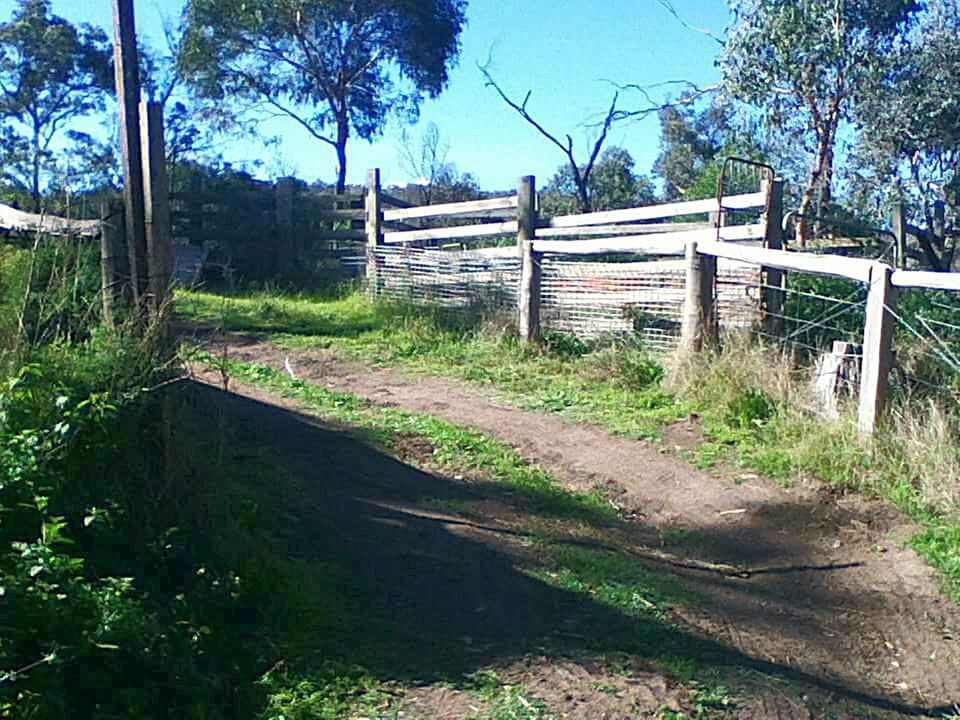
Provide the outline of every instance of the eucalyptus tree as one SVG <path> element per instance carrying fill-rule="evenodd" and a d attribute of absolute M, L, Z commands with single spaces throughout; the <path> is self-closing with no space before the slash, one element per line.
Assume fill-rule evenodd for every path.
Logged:
<path fill-rule="evenodd" d="M 381 133 L 391 113 L 412 121 L 424 97 L 436 97 L 448 84 L 450 71 L 459 56 L 461 32 L 465 23 L 466 0 L 246 0 L 190 0 L 185 11 L 185 34 L 178 61 L 183 74 L 201 96 L 260 113 L 291 118 L 317 140 L 334 148 L 337 158 L 337 191 L 345 190 L 348 140 L 353 135 L 369 141 Z"/>
<path fill-rule="evenodd" d="M 913 219 L 923 226 L 914 232 L 921 261 L 935 270 L 951 270 L 960 231 L 960 11 L 955 0 L 933 0 L 906 42 L 902 43 L 877 72 L 859 96 L 857 117 L 860 134 L 857 150 L 861 179 L 856 189 L 863 195 L 871 195 L 882 204 L 905 202 Z"/>
<path fill-rule="evenodd" d="M 611 146 L 602 152 L 592 169 L 587 181 L 586 190 L 589 206 L 594 211 L 620 209 L 653 204 L 656 195 L 654 185 L 650 179 L 635 172 L 635 161 L 627 149 L 617 146 Z M 544 212 L 549 215 L 556 215 L 579 212 L 582 204 L 580 189 L 569 164 L 560 166 L 545 188 L 542 200 Z"/>
<path fill-rule="evenodd" d="M 0 136 L 4 180 L 30 193 L 35 210 L 39 210 L 45 171 L 52 156 L 51 146 L 73 119 L 103 110 L 107 90 L 112 87 L 109 44 L 103 31 L 88 25 L 75 26 L 63 18 L 52 14 L 49 0 L 19 0 L 10 20 L 0 25 Z"/>
<path fill-rule="evenodd" d="M 878 64 L 882 64 L 918 7 L 916 0 L 732 0 L 734 20 L 720 59 L 726 92 L 761 109 L 772 126 L 803 140 L 812 160 L 800 204 L 801 217 L 810 216 L 815 209 L 825 208 L 831 203 L 837 139 L 842 124 L 850 119 L 856 95 Z M 799 228 L 801 242 L 809 236 L 809 223 L 802 219 Z"/>

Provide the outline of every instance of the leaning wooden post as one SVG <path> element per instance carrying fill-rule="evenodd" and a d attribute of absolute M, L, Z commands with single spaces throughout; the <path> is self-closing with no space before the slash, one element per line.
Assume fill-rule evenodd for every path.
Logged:
<path fill-rule="evenodd" d="M 518 302 L 519 316 L 519 334 L 522 342 L 531 343 L 539 341 L 541 334 L 540 313 L 542 270 L 541 264 L 542 256 L 534 250 L 537 219 L 536 196 L 536 182 L 534 176 L 523 176 L 518 182 L 518 230 L 517 241 L 521 264 L 521 273 Z"/>
<path fill-rule="evenodd" d="M 124 182 L 123 191 L 125 206 L 125 237 L 128 248 L 132 295 L 135 306 L 141 306 L 141 295 L 147 292 L 148 279 L 143 183 L 139 113 L 140 89 L 139 76 L 140 68 L 137 49 L 133 0 L 113 0 L 115 84 L 119 107 L 120 147 Z"/>
<path fill-rule="evenodd" d="M 891 224 L 896 246 L 896 266 L 900 269 L 907 269 L 907 236 L 906 213 L 905 204 L 899 203 L 894 206 L 891 218 Z"/>
<path fill-rule="evenodd" d="M 150 307 L 157 317 L 161 316 L 170 300 L 175 260 L 172 233 L 169 193 L 164 140 L 163 106 L 155 102 L 143 102 L 140 106 L 142 149 L 145 222 L 147 261 L 149 283 Z"/>
<path fill-rule="evenodd" d="M 686 247 L 686 289 L 681 328 L 681 348 L 687 352 L 700 352 L 706 345 L 715 344 L 718 338 L 717 328 L 714 319 L 714 288 L 717 264 L 715 257 L 699 254 L 696 241 L 690 241 Z"/>
<path fill-rule="evenodd" d="M 368 170 L 365 204 L 365 226 L 367 238 L 367 260 L 366 273 L 367 289 L 371 296 L 375 298 L 379 295 L 377 264 L 377 248 L 383 245 L 383 221 L 380 168 Z"/>
<path fill-rule="evenodd" d="M 886 264 L 877 262 L 871 267 L 869 293 L 867 301 L 863 348 L 863 360 L 861 373 L 858 426 L 861 434 L 871 435 L 875 430 L 888 398 L 890 372 L 893 365 L 893 338 L 896 326 L 896 319 L 893 314 L 896 310 L 896 290 L 891 282 L 892 268 Z"/>
<path fill-rule="evenodd" d="M 761 272 L 762 289 L 761 294 L 761 306 L 763 331 L 768 338 L 781 338 L 784 330 L 784 315 L 786 272 L 778 269 L 762 267 Z M 783 200 L 784 184 L 782 180 L 774 179 L 767 188 L 766 225 L 764 247 L 776 250 L 783 250 Z"/>

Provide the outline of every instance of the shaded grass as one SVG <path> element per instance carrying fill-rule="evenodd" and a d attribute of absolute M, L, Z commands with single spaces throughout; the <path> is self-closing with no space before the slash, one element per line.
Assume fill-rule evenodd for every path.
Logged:
<path fill-rule="evenodd" d="M 520 345 L 509 327 L 490 320 L 451 318 L 429 309 L 370 302 L 357 293 L 333 301 L 265 293 L 229 298 L 191 291 L 178 296 L 178 310 L 184 317 L 230 330 L 264 332 L 285 348 L 326 347 L 373 364 L 399 366 L 417 372 L 449 376 L 497 389 L 521 407 L 560 414 L 572 420 L 599 423 L 612 432 L 634 438 L 657 438 L 665 425 L 694 413 L 702 419 L 707 440 L 694 453 L 694 463 L 703 468 L 732 464 L 760 472 L 788 486 L 799 476 L 811 476 L 829 484 L 889 499 L 911 517 L 931 527 L 956 527 L 960 508 L 960 449 L 956 418 L 934 406 L 903 406 L 872 443 L 858 436 L 851 408 L 839 422 L 825 422 L 813 413 L 807 385 L 810 370 L 796 367 L 793 358 L 735 339 L 720 353 L 698 357 L 696 365 L 674 364 L 665 378 L 662 367 L 638 347 L 587 344 L 562 336 L 548 337 L 541 348 Z M 914 545 L 944 576 L 949 594 L 960 602 L 960 541 L 948 532 L 932 551 L 919 539 Z"/>
<path fill-rule="evenodd" d="M 432 416 L 379 407 L 354 395 L 336 392 L 315 384 L 294 380 L 284 373 L 262 365 L 227 361 L 226 368 L 230 376 L 244 382 L 248 382 L 296 400 L 325 420 L 344 424 L 363 432 L 366 438 L 388 449 L 397 449 L 405 436 L 412 435 L 426 440 L 432 448 L 431 461 L 449 472 L 463 473 L 497 482 L 508 489 L 526 509 L 559 517 L 601 522 L 617 521 L 616 510 L 601 492 L 572 493 L 557 485 L 543 469 L 526 461 L 514 450 L 485 434 L 457 426 Z"/>

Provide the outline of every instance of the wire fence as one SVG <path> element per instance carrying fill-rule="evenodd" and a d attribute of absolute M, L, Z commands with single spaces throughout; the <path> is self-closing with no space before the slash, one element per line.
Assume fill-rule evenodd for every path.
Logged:
<path fill-rule="evenodd" d="M 373 254 L 376 266 L 370 276 L 372 280 L 371 290 L 376 296 L 401 302 L 433 306 L 456 313 L 483 311 L 516 311 L 520 276 L 520 258 L 514 247 L 500 251 L 451 251 L 403 246 L 378 246 Z"/>
<path fill-rule="evenodd" d="M 897 360 L 892 379 L 895 394 L 909 400 L 936 399 L 951 404 L 954 412 L 960 414 L 960 293 L 917 289 L 905 289 L 900 292 L 896 308 L 888 308 L 898 322 L 895 342 Z"/>
<path fill-rule="evenodd" d="M 578 262 L 546 256 L 542 262 L 541 312 L 543 327 L 548 330 L 569 333 L 588 340 L 633 338 L 652 351 L 672 351 L 679 341 L 681 318 L 685 294 L 686 265 L 684 260 L 633 262 Z M 722 329 L 729 330 L 751 327 L 759 318 L 759 269 L 745 264 L 723 261 L 718 266 L 717 290 Z"/>

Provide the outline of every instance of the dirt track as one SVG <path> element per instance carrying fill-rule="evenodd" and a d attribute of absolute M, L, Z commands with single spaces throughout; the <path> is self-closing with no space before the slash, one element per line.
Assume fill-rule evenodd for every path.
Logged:
<path fill-rule="evenodd" d="M 649 542 L 652 529 L 663 553 L 709 564 L 732 564 L 745 571 L 743 578 L 678 566 L 675 571 L 694 583 L 706 602 L 681 611 L 683 624 L 763 664 L 788 668 L 819 686 L 911 714 L 944 713 L 960 700 L 960 609 L 942 596 L 936 574 L 904 544 L 917 528 L 884 503 L 853 496 L 837 496 L 813 484 L 786 490 L 763 478 L 745 475 L 719 477 L 697 470 L 661 446 L 614 437 L 598 427 L 568 423 L 557 417 L 519 410 L 488 394 L 461 383 L 429 377 L 414 377 L 346 362 L 325 351 L 284 352 L 265 342 L 234 336 L 229 350 L 231 358 L 283 368 L 287 359 L 298 378 L 362 396 L 376 403 L 429 414 L 494 435 L 549 471 L 561 484 L 580 489 L 602 487 L 638 524 L 638 541 Z M 691 429 L 674 428 L 678 437 Z"/>

